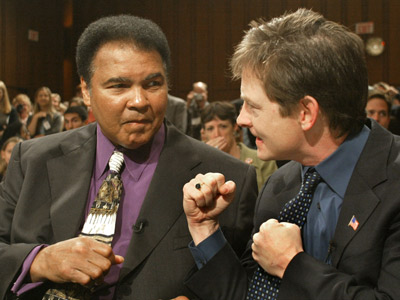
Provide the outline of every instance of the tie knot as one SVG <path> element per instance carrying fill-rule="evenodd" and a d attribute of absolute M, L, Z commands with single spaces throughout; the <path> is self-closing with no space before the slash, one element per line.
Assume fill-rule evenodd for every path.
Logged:
<path fill-rule="evenodd" d="M 318 184 L 321 180 L 321 178 L 317 171 L 316 172 L 315 168 L 311 168 L 305 173 L 303 181 L 304 188 L 305 187 L 310 190 L 314 189 Z"/>
<path fill-rule="evenodd" d="M 112 172 L 114 172 L 119 173 L 124 162 L 124 160 L 123 153 L 118 151 L 114 151 L 109 161 L 109 167 Z"/>

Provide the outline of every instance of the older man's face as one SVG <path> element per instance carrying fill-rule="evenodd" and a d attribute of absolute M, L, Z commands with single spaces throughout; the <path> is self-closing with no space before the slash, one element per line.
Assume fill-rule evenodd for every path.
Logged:
<path fill-rule="evenodd" d="M 94 69 L 90 91 L 85 81 L 81 80 L 84 99 L 86 103 L 90 102 L 93 113 L 105 136 L 115 144 L 130 149 L 135 149 L 149 142 L 162 125 L 167 105 L 167 79 L 160 54 L 154 50 L 150 52 L 139 50 L 131 45 L 118 42 L 110 42 L 101 47 L 94 58 L 93 63 Z"/>

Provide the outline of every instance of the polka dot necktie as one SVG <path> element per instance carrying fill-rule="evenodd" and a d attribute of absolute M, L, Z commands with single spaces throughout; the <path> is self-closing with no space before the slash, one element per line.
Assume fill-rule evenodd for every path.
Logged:
<path fill-rule="evenodd" d="M 295 198 L 286 203 L 283 209 L 280 213 L 279 218 L 279 222 L 289 222 L 298 225 L 301 229 L 306 222 L 307 214 L 311 204 L 314 191 L 317 185 L 321 180 L 320 176 L 314 168 L 310 168 L 304 176 L 301 188 Z M 266 272 L 259 265 L 249 285 L 246 300 L 262 300 L 266 299 L 270 300 L 277 299 L 278 296 L 281 279 L 271 275 Z"/>

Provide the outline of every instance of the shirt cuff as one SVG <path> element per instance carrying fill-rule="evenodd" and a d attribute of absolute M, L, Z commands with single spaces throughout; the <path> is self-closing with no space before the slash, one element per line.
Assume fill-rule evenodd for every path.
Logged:
<path fill-rule="evenodd" d="M 192 240 L 189 244 L 189 248 L 191 252 L 197 266 L 199 270 L 209 261 L 224 247 L 227 242 L 220 228 L 206 239 L 200 243 L 196 247 Z"/>
<path fill-rule="evenodd" d="M 30 270 L 31 265 L 37 254 L 42 248 L 46 247 L 46 245 L 42 245 L 35 247 L 26 258 L 22 266 L 21 274 L 19 276 L 13 285 L 11 291 L 19 296 L 20 295 L 25 292 L 30 290 L 42 284 L 43 282 L 30 283 L 26 283 L 26 277 L 27 277 Z"/>

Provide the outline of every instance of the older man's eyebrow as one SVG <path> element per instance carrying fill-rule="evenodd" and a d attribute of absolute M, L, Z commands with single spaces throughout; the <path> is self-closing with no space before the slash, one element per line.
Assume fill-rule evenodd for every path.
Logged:
<path fill-rule="evenodd" d="M 112 83 L 132 83 L 132 80 L 128 78 L 124 77 L 112 77 L 110 78 L 102 84 L 105 85 Z"/>
<path fill-rule="evenodd" d="M 161 72 L 156 72 L 158 73 L 154 73 L 147 75 L 149 76 L 146 76 L 145 80 L 150 80 L 155 78 L 160 77 L 164 79 L 164 77 Z"/>

